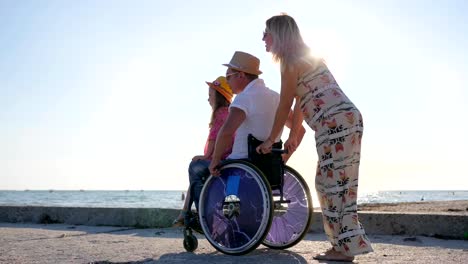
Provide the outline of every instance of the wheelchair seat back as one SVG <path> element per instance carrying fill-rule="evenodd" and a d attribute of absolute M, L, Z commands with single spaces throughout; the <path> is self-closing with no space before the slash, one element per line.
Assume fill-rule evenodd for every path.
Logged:
<path fill-rule="evenodd" d="M 260 154 L 256 152 L 256 148 L 263 142 L 254 137 L 253 135 L 249 134 L 248 137 L 248 153 L 249 159 L 254 165 L 260 169 L 268 180 L 271 187 L 273 189 L 279 188 L 282 184 L 284 172 L 284 165 L 282 159 L 281 153 L 275 152 L 271 152 L 267 154 Z M 282 149 L 282 141 L 273 144 L 272 148 L 277 149 Z"/>

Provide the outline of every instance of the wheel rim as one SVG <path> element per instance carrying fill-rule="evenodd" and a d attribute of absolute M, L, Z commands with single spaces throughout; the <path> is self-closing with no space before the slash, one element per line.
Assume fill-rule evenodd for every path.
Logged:
<path fill-rule="evenodd" d="M 268 233 L 263 243 L 267 246 L 274 248 L 287 248 L 299 242 L 308 230 L 310 224 L 312 213 L 312 202 L 309 190 L 306 184 L 300 175 L 292 169 L 286 166 L 283 188 L 283 195 L 285 200 L 291 200 L 284 212 L 278 213 L 277 209 L 274 210 L 272 223 Z M 279 190 L 272 190 L 273 197 L 279 196 Z"/>
<path fill-rule="evenodd" d="M 223 166 L 220 177 L 210 177 L 205 184 L 200 197 L 200 210 L 201 224 L 207 240 L 218 250 L 227 254 L 244 254 L 255 248 L 262 242 L 271 223 L 271 193 L 269 187 L 262 178 L 258 171 L 243 163 L 234 163 Z M 227 217 L 225 202 L 223 211 L 223 202 L 233 194 L 240 200 L 240 206 L 239 215 L 234 217 Z"/>

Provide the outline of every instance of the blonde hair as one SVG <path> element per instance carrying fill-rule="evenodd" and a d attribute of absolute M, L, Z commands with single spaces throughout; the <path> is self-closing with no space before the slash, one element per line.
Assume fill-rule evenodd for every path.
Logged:
<path fill-rule="evenodd" d="M 301 60 L 307 60 L 310 64 L 310 59 L 306 59 L 306 57 L 310 57 L 309 53 L 310 51 L 309 47 L 304 42 L 297 24 L 292 17 L 284 13 L 272 17 L 266 21 L 266 33 L 271 34 L 273 41 L 271 52 L 273 56 L 273 60 L 280 63 L 282 71 L 288 66 L 291 66 Z"/>

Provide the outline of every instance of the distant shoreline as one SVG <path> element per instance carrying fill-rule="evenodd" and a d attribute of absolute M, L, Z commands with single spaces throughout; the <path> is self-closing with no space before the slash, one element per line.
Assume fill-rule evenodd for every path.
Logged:
<path fill-rule="evenodd" d="M 400 212 L 404 213 L 417 212 L 429 212 L 433 213 L 437 212 L 444 213 L 457 213 L 468 214 L 468 200 L 451 200 L 449 201 L 432 201 L 410 202 L 383 203 L 368 203 L 358 204 L 358 211 L 369 211 L 392 212 Z"/>

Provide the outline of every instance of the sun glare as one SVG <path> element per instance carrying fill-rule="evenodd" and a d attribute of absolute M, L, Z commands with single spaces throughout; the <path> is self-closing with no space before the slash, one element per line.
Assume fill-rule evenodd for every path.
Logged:
<path fill-rule="evenodd" d="M 318 30 L 316 31 L 308 31 L 304 32 L 304 40 L 309 46 L 311 50 L 311 55 L 315 57 L 324 59 L 327 64 L 333 69 L 335 75 L 341 75 L 343 72 L 346 65 L 347 59 L 347 53 L 346 48 L 344 42 L 340 36 L 336 33 L 332 31 L 328 30 Z"/>

